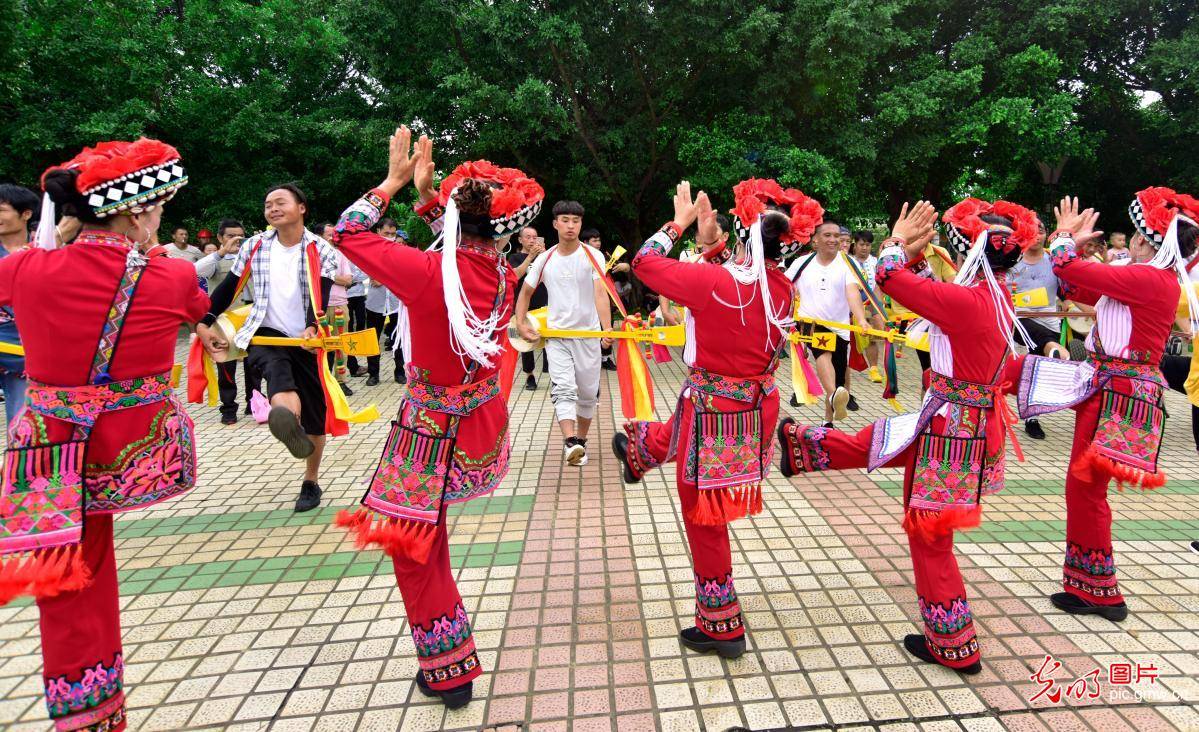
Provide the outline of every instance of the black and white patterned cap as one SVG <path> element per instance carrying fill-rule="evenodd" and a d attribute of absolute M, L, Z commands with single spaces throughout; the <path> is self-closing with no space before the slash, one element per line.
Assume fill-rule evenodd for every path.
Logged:
<path fill-rule="evenodd" d="M 1144 209 L 1138 197 L 1133 200 L 1129 207 L 1129 214 L 1131 220 L 1138 232 L 1142 234 L 1155 248 L 1159 248 L 1164 242 L 1166 234 L 1157 232 L 1150 227 L 1146 218 Z"/>
<path fill-rule="evenodd" d="M 180 188 L 188 183 L 188 176 L 179 159 L 148 167 L 125 175 L 83 192 L 86 201 L 98 218 L 124 213 L 140 213 L 170 200 Z"/>
<path fill-rule="evenodd" d="M 510 216 L 498 218 L 492 218 L 490 222 L 493 230 L 492 238 L 499 239 L 516 233 L 531 223 L 537 217 L 544 201 L 540 200 L 522 208 Z"/>

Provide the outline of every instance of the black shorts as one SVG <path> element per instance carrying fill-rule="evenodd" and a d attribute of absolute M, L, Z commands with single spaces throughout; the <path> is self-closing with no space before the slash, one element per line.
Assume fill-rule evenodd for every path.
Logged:
<path fill-rule="evenodd" d="M 833 330 L 823 326 L 812 324 L 812 334 L 828 333 L 832 335 L 835 348 L 831 352 L 820 349 L 812 349 L 813 356 L 818 357 L 823 354 L 831 353 L 836 386 L 845 386 L 849 351 L 849 340 L 840 338 Z"/>
<path fill-rule="evenodd" d="M 300 423 L 307 435 L 325 435 L 326 406 L 324 393 L 318 372 L 316 355 L 299 347 L 250 345 L 246 361 L 260 372 L 267 383 L 268 397 L 284 392 L 298 392 L 301 405 Z M 263 327 L 258 329 L 255 335 L 277 337 L 286 335 L 273 329 Z"/>
<path fill-rule="evenodd" d="M 1035 355 L 1045 355 L 1044 349 L 1047 344 L 1060 342 L 1060 332 L 1055 332 L 1042 324 L 1030 318 L 1021 318 L 1019 321 L 1032 341 L 1035 348 L 1031 353 Z M 1016 340 L 1020 346 L 1019 339 L 1017 335 Z"/>

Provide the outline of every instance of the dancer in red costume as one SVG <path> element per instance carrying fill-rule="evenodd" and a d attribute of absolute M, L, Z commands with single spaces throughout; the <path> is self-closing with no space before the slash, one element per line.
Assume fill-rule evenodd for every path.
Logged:
<path fill-rule="evenodd" d="M 692 558 L 697 592 L 695 624 L 679 634 L 685 647 L 734 659 L 745 651 L 744 622 L 734 586 L 727 522 L 761 510 L 761 486 L 769 467 L 773 428 L 778 417 L 779 399 L 773 375 L 792 324 L 788 315 L 794 290 L 778 267 L 782 249 L 807 239 L 819 221 L 819 213 L 789 218 L 749 192 L 737 205 L 750 232 L 743 260 L 726 266 L 708 262 L 685 263 L 667 256 L 687 228 L 699 218 L 697 240 L 702 248 L 717 239 L 716 214 L 702 191 L 693 204 L 689 184 L 684 181 L 675 192 L 675 218 L 645 243 L 633 261 L 633 270 L 652 290 L 688 308 L 688 338 L 684 360 L 690 368 L 673 418 L 665 424 L 634 423 L 613 438 L 613 448 L 625 467 L 625 478 L 637 478 L 652 465 L 644 456 L 653 450 L 663 457 L 656 464 L 670 461 L 682 450 L 676 480 Z M 798 211 L 821 211 L 818 204 L 805 197 Z"/>
<path fill-rule="evenodd" d="M 121 730 L 126 727 L 119 599 L 113 544 L 113 515 L 177 497 L 195 486 L 196 462 L 192 422 L 169 386 L 179 324 L 197 322 L 209 308 L 190 262 L 145 256 L 138 250 L 157 228 L 162 206 L 188 181 L 175 148 L 145 138 L 132 142 L 104 142 L 43 174 L 47 210 L 38 247 L 11 254 L 0 262 L 0 305 L 11 306 L 21 324 L 29 381 L 23 409 L 10 426 L 0 510 L 0 549 L 5 555 L 0 575 L 0 592 L 5 602 L 19 594 L 35 595 L 39 607 L 47 707 L 57 730 Z M 83 222 L 83 229 L 71 245 L 55 250 L 52 201 Z"/>
<path fill-rule="evenodd" d="M 539 185 L 518 170 L 479 161 L 462 164 L 434 191 L 431 141 L 422 136 L 412 157 L 410 131 L 402 126 L 391 141 L 388 177 L 344 212 L 333 243 L 369 276 L 393 292 L 408 308 L 412 359 L 407 363 L 408 387 L 360 511 L 340 514 L 337 523 L 353 532 L 360 546 L 379 546 L 391 556 L 418 655 L 417 685 L 426 696 L 438 696 L 448 708 L 457 708 L 471 701 L 473 679 L 482 673 L 469 622 L 450 565 L 445 507 L 487 494 L 496 488 L 509 468 L 508 414 L 498 379 L 507 325 L 513 311 L 516 275 L 500 252 L 511 236 L 535 218 L 545 194 Z M 424 251 L 385 239 L 370 230 L 395 196 L 414 177 L 422 203 L 416 210 L 443 236 L 441 251 Z"/>
<path fill-rule="evenodd" d="M 1009 339 L 1015 319 L 1004 275 L 1036 237 L 1036 217 L 1027 209 L 1001 201 L 993 204 L 968 198 L 944 215 L 952 232 L 975 243 L 954 283 L 944 283 L 918 275 L 937 214 L 925 201 L 903 211 L 883 249 L 887 254 L 879 262 L 875 280 L 885 293 L 924 318 L 929 333 L 932 369 L 929 388 L 920 412 L 880 420 L 853 435 L 822 427 L 803 426 L 788 417 L 779 428 L 783 474 L 857 468 L 904 467 L 904 526 L 908 534 L 924 633 L 905 636 L 904 647 L 916 657 L 972 675 L 981 670 L 979 649 L 964 586 L 953 552 L 953 530 L 979 525 L 982 496 L 1003 488 L 1005 431 L 1009 427 L 999 380 L 1014 346 Z"/>
<path fill-rule="evenodd" d="M 1030 355 L 1011 366 L 1012 382 L 1017 383 L 1020 417 L 1032 417 L 1066 408 L 1075 409 L 1075 432 L 1065 489 L 1067 520 L 1062 592 L 1050 596 L 1055 607 L 1074 614 L 1096 614 L 1115 622 L 1127 618 L 1127 607 L 1118 587 L 1112 544 L 1112 514 L 1106 498 L 1110 481 L 1156 489 L 1166 481 L 1157 461 L 1165 417 L 1161 397 L 1167 386 L 1158 366 L 1180 302 L 1180 284 L 1188 281 L 1184 263 L 1195 252 L 1199 226 L 1199 199 L 1164 188 L 1150 188 L 1138 193 L 1129 210 L 1137 231 L 1130 244 L 1131 263 L 1119 266 L 1086 260 L 1075 249 L 1100 235 L 1094 229 L 1098 214 L 1089 209 L 1080 212 L 1077 199 L 1065 198 L 1057 209 L 1057 229 L 1049 240 L 1053 266 L 1066 298 L 1095 307 L 1096 322 L 1086 340 L 1087 360 L 1072 362 Z M 1191 315 L 1191 332 L 1195 332 L 1197 312 L 1193 288 L 1185 288 Z"/>

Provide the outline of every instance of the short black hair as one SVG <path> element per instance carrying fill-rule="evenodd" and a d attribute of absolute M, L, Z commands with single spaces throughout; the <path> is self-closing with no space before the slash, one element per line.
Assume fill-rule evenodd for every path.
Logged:
<path fill-rule="evenodd" d="M 717 213 L 716 216 L 716 222 L 722 233 L 726 233 L 730 232 L 730 219 L 725 214 Z"/>
<path fill-rule="evenodd" d="M 597 229 L 589 228 L 582 231 L 579 238 L 582 241 L 586 241 L 595 238 L 602 238 L 600 233 Z"/>
<path fill-rule="evenodd" d="M 31 215 L 30 220 L 37 218 L 40 212 L 40 199 L 32 190 L 15 184 L 6 183 L 0 185 L 0 203 L 6 203 L 19 213 L 29 211 Z"/>
<path fill-rule="evenodd" d="M 323 221 L 310 228 L 312 231 L 318 233 L 323 233 L 324 229 L 328 227 L 335 226 L 332 222 L 327 221 Z"/>
<path fill-rule="evenodd" d="M 285 190 L 291 193 L 300 204 L 308 208 L 308 200 L 306 194 L 300 189 L 296 183 L 292 182 L 286 182 L 270 186 L 264 193 L 264 199 L 272 193 L 278 190 Z"/>
<path fill-rule="evenodd" d="M 866 230 L 860 230 L 853 233 L 853 237 L 854 241 L 864 241 L 871 244 L 874 244 L 874 236 L 873 232 Z"/>
<path fill-rule="evenodd" d="M 186 232 L 188 231 L 188 227 L 181 225 L 176 225 L 172 230 L 172 235 L 180 230 L 182 230 Z"/>
<path fill-rule="evenodd" d="M 554 204 L 552 211 L 552 217 L 557 217 L 563 215 L 583 216 L 585 212 L 584 207 L 579 202 L 571 200 L 562 200 Z"/>
<path fill-rule="evenodd" d="M 398 231 L 399 227 L 395 219 L 389 217 L 385 217 L 380 219 L 377 223 L 375 227 L 376 230 L 380 229 L 385 226 L 390 226 L 396 228 Z"/>
<path fill-rule="evenodd" d="M 241 222 L 237 220 L 227 218 L 220 221 L 217 228 L 217 236 L 223 236 L 228 229 L 235 228 L 239 228 L 245 231 L 245 228 Z"/>

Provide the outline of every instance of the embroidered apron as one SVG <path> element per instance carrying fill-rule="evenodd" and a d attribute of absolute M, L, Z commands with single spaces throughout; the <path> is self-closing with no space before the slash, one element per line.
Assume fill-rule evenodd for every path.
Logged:
<path fill-rule="evenodd" d="M 177 404 L 171 388 L 171 372 L 113 382 L 109 373 L 131 303 L 148 260 L 139 253 L 131 250 L 101 334 L 86 386 L 51 386 L 31 380 L 26 393 L 25 408 L 11 426 L 0 495 L 0 555 L 5 556 L 0 574 L 0 603 L 24 593 L 42 597 L 85 586 L 90 579 L 79 554 L 87 512 L 106 509 L 111 502 L 117 509 L 148 495 L 157 500 L 187 490 L 194 484 L 195 460 L 190 420 Z M 144 456 L 146 464 L 130 466 L 139 473 L 137 481 L 122 481 L 123 474 L 102 473 L 95 479 L 88 475 L 85 456 L 89 436 L 100 414 L 161 402 L 173 402 L 176 408 L 162 410 L 157 423 L 174 420 L 173 439 L 160 445 L 163 449 Z M 44 432 L 46 418 L 72 423 L 71 439 L 49 443 Z"/>

